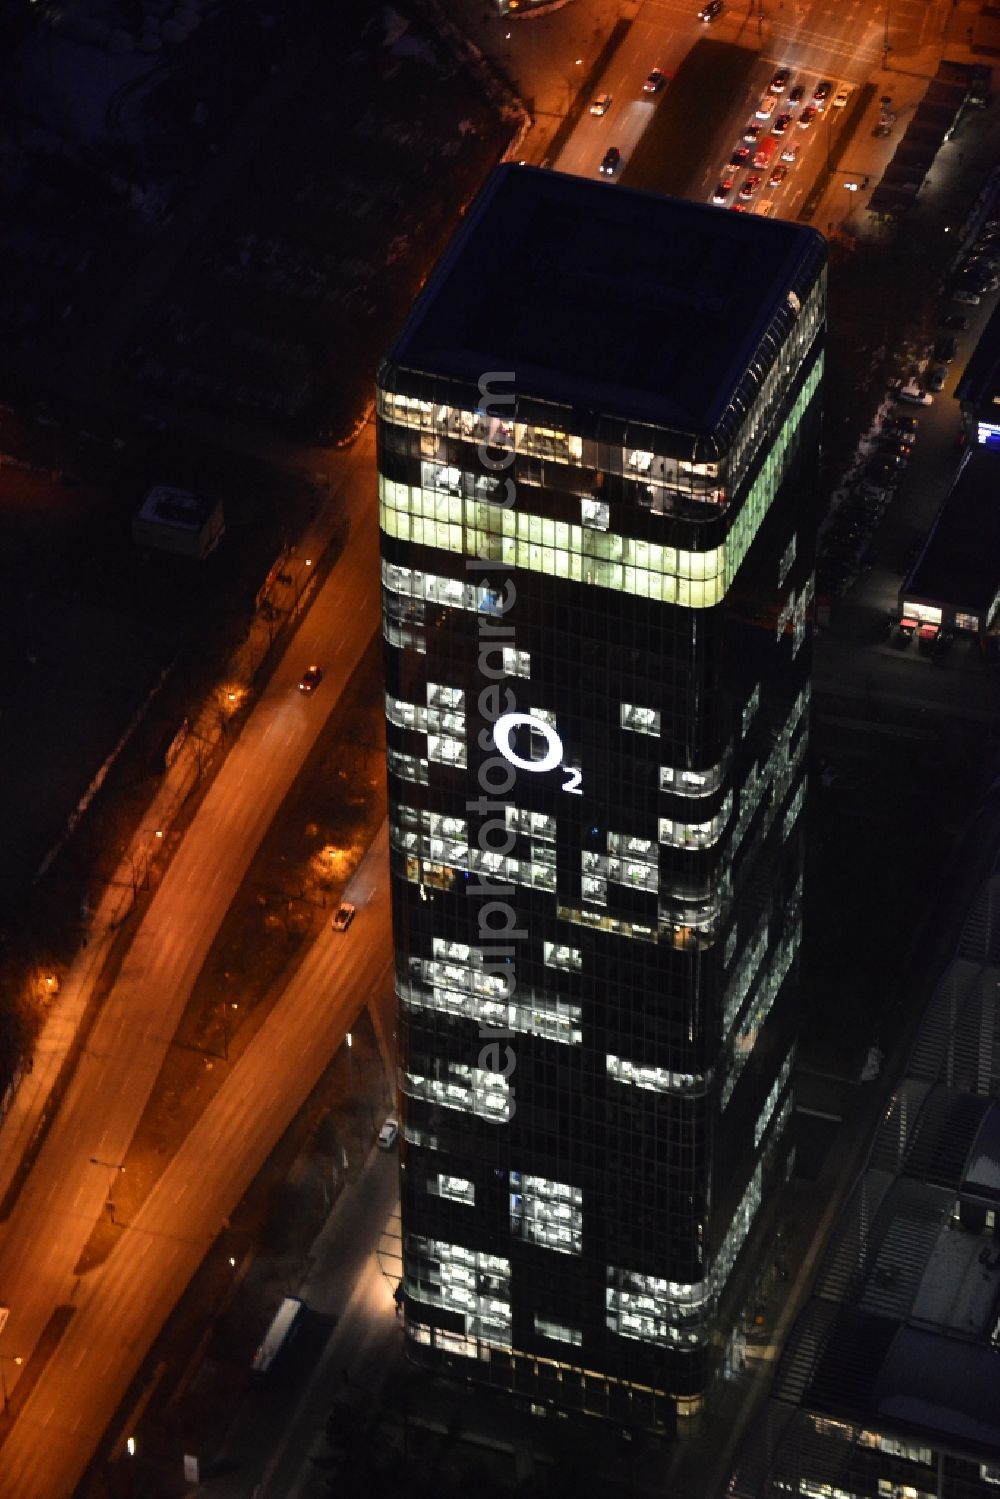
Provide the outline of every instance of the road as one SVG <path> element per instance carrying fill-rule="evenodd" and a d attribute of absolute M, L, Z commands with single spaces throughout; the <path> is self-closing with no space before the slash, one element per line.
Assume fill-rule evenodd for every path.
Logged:
<path fill-rule="evenodd" d="M 266 1390 L 247 1392 L 217 1460 L 218 1475 L 203 1482 L 200 1492 L 206 1499 L 243 1499 L 260 1482 L 260 1499 L 319 1499 L 328 1492 L 329 1474 L 310 1463 L 310 1452 L 325 1453 L 324 1424 L 336 1400 L 369 1400 L 376 1396 L 402 1349 L 402 1329 L 394 1311 L 393 1290 L 398 1278 L 398 1154 L 373 1150 L 362 1176 L 340 1198 L 326 1228 L 310 1250 L 310 1278 L 297 1290 L 310 1312 L 328 1317 L 336 1325 L 313 1371 L 299 1370 L 300 1381 L 293 1406 L 278 1413 Z M 383 1244 L 384 1255 L 372 1248 Z"/>
<path fill-rule="evenodd" d="M 10 1390 L 29 1371 L 31 1354 L 54 1307 L 71 1301 L 74 1267 L 103 1209 L 195 980 L 254 853 L 372 635 L 378 612 L 377 516 L 371 493 L 372 435 L 369 428 L 359 441 L 348 477 L 353 525 L 349 546 L 304 617 L 272 679 L 214 782 L 143 918 L 61 1106 L 11 1216 L 0 1231 L 0 1284 L 11 1314 L 2 1336 L 4 1371 Z M 6 1499 L 55 1499 L 73 1486 L 44 1481 L 42 1470 L 22 1481 L 17 1454 L 29 1432 L 36 1463 L 56 1462 L 60 1432 L 69 1433 L 77 1473 L 87 1458 L 87 1440 L 100 1436 L 103 1419 L 78 1428 L 79 1392 L 72 1382 L 59 1384 L 54 1364 L 44 1375 L 22 1417 L 0 1451 L 0 1491 Z M 326 677 L 312 697 L 297 692 L 298 675 L 311 660 L 324 664 Z M 294 1088 L 285 1104 L 271 1084 L 265 1101 L 278 1107 L 285 1125 L 302 1102 Z M 302 1050 L 322 1063 L 330 1052 L 316 1053 L 309 1044 Z M 150 1255 L 142 1281 L 154 1285 Z M 214 1216 L 213 1233 L 227 1214 L 223 1207 Z M 111 1389 L 101 1376 L 93 1390 Z"/>
<path fill-rule="evenodd" d="M 755 108 L 777 66 L 789 66 L 792 82 L 805 85 L 807 103 L 820 78 L 855 91 L 883 59 L 886 34 L 886 6 L 873 0 L 813 0 L 812 4 L 769 1 L 762 25 L 753 6 L 730 5 L 722 17 L 710 27 L 701 25 L 689 0 L 646 0 L 593 93 L 610 93 L 612 102 L 604 116 L 584 115 L 555 162 L 559 170 L 592 177 L 609 145 L 618 146 L 626 163 L 649 122 L 660 96 L 644 96 L 642 82 L 654 65 L 672 76 L 693 44 L 702 35 L 759 51 L 759 60 L 746 94 L 722 121 L 706 110 L 706 118 L 691 122 L 706 137 L 706 169 L 700 185 L 707 200 L 724 176 L 733 180 L 725 205 L 732 206 L 752 167 L 726 172 L 731 150 L 739 142 L 744 125 L 754 121 Z M 773 188 L 762 182 L 750 203 L 770 203 L 774 216 L 794 218 L 826 163 L 841 128 L 841 112 L 828 109 L 807 129 L 799 129 L 796 118 L 781 142 L 799 148 L 783 182 Z M 891 5 L 889 37 L 897 49 L 915 50 L 941 34 L 938 7 L 915 0 L 896 0 Z M 826 214 L 838 220 L 858 204 L 842 203 L 834 196 L 835 211 Z M 880 142 L 887 160 L 896 141 Z M 758 122 L 765 137 L 771 122 Z"/>
<path fill-rule="evenodd" d="M 357 1013 L 356 995 L 369 992 L 384 971 L 391 940 L 387 887 L 387 837 L 383 828 L 348 888 L 358 912 L 348 933 L 324 930 L 269 1016 L 182 1145 L 132 1222 L 122 1227 L 120 1243 L 104 1265 L 84 1277 L 74 1295 L 70 1275 L 53 1298 L 76 1308 L 71 1322 L 0 1451 L 0 1490 L 6 1499 L 69 1499 L 91 1453 L 149 1346 L 230 1213 L 319 1078 Z M 20 1334 L 33 1299 L 27 1286 L 13 1299 L 11 1321 Z M 36 1253 L 45 1247 L 37 1242 L 61 1228 L 50 1211 L 34 1236 Z M 78 1216 L 72 1222 L 89 1232 L 90 1220 Z M 106 1173 L 97 1186 L 103 1196 Z"/>

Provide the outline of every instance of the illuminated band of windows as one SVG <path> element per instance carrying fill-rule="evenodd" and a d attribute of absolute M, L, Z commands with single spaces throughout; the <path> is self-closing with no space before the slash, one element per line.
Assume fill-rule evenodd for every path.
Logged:
<path fill-rule="evenodd" d="M 704 797 L 712 794 L 721 788 L 723 776 L 723 763 L 701 770 L 695 771 L 666 766 L 660 766 L 659 779 L 660 790 L 674 795 L 692 798 Z"/>
<path fill-rule="evenodd" d="M 697 1345 L 708 1338 L 706 1322 L 708 1300 L 704 1282 L 674 1283 L 652 1276 L 610 1266 L 607 1270 L 606 1303 L 606 1325 L 611 1332 L 623 1337 L 660 1346 L 675 1344 Z"/>
<path fill-rule="evenodd" d="M 621 1336 L 659 1345 L 686 1343 L 690 1345 L 706 1341 L 710 1335 L 708 1324 L 712 1306 L 722 1292 L 746 1240 L 762 1199 L 763 1161 L 759 1160 L 734 1214 L 706 1280 L 688 1284 L 673 1283 L 651 1276 L 609 1266 L 607 1270 L 606 1319 L 608 1328 Z"/>
<path fill-rule="evenodd" d="M 670 819 L 660 818 L 658 825 L 659 842 L 670 847 L 699 849 L 713 846 L 719 841 L 729 820 L 732 809 L 732 794 L 728 792 L 720 809 L 712 818 L 700 823 L 684 823 Z"/>
<path fill-rule="evenodd" d="M 737 1260 L 762 1200 L 763 1160 L 760 1159 L 730 1223 L 728 1230 L 713 1261 L 709 1279 L 714 1297 L 720 1295 Z"/>
<path fill-rule="evenodd" d="M 606 904 L 608 882 L 655 893 L 659 890 L 658 847 L 653 841 L 619 833 L 607 833 L 607 856 L 586 850 L 581 853 L 581 888 L 584 899 L 600 904 Z"/>
<path fill-rule="evenodd" d="M 509 1349 L 511 1342 L 510 1260 L 443 1241 L 408 1235 L 403 1259 L 405 1293 L 412 1301 L 446 1309 L 465 1317 L 465 1338 Z"/>
<path fill-rule="evenodd" d="M 576 1346 L 582 1346 L 583 1338 L 581 1330 L 561 1323 L 553 1322 L 534 1313 L 534 1330 L 537 1335 L 554 1341 Z"/>
<path fill-rule="evenodd" d="M 793 1043 L 760 1111 L 754 1128 L 755 1148 L 759 1146 L 769 1125 L 780 1097 L 789 1080 L 794 1063 L 795 1047 Z"/>
<path fill-rule="evenodd" d="M 394 426 L 420 432 L 421 452 L 431 457 L 440 453 L 448 440 L 465 441 L 573 467 L 595 466 L 596 456 L 593 443 L 565 430 L 569 410 L 553 406 L 550 427 L 518 421 L 514 413 L 498 415 L 479 407 L 472 410 L 380 388 L 376 391 L 378 416 Z M 748 403 L 743 402 L 745 413 L 728 457 L 729 480 L 735 486 L 754 456 L 769 425 L 767 415 L 780 391 L 795 381 L 822 325 L 825 294 L 825 277 L 818 278 L 803 304 L 794 293 L 789 293 L 788 304 L 796 318 L 790 332 L 769 328 L 750 367 L 757 378 L 757 390 Z M 625 446 L 620 449 L 622 474 L 642 481 L 652 493 L 674 490 L 693 498 L 722 503 L 726 495 L 718 488 L 719 464 L 691 461 Z M 698 479 L 711 481 L 696 488 Z"/>
<path fill-rule="evenodd" d="M 732 1061 L 722 1089 L 721 1108 L 727 1107 L 743 1070 L 753 1051 L 762 1028 L 791 966 L 801 940 L 801 917 L 796 909 L 789 913 L 790 931 L 786 926 L 786 932 L 774 954 L 757 996 L 735 1036 Z"/>
<path fill-rule="evenodd" d="M 735 854 L 765 796 L 771 791 L 771 812 L 762 829 L 765 833 L 773 820 L 774 811 L 780 803 L 793 780 L 795 773 L 805 756 L 807 744 L 806 735 L 800 736 L 794 751 L 790 751 L 790 744 L 800 722 L 807 712 L 810 698 L 810 690 L 807 684 L 798 695 L 784 725 L 779 729 L 775 743 L 763 767 L 754 764 L 749 768 L 739 795 L 739 810 L 733 833 L 731 853 Z"/>
<path fill-rule="evenodd" d="M 660 1067 L 640 1065 L 611 1054 L 606 1054 L 607 1075 L 614 1081 L 631 1085 L 644 1090 L 667 1094 L 697 1095 L 706 1092 L 708 1081 L 705 1075 L 677 1073 Z"/>
<path fill-rule="evenodd" d="M 730 982 L 725 999 L 723 1013 L 723 1036 L 727 1038 L 731 1027 L 754 983 L 767 952 L 769 919 L 766 913 L 760 918 L 755 934 L 744 951 Z"/>
<path fill-rule="evenodd" d="M 571 1185 L 513 1171 L 510 1175 L 510 1220 L 512 1232 L 523 1239 L 557 1252 L 577 1254 L 582 1253 L 582 1189 Z"/>
<path fill-rule="evenodd" d="M 425 734 L 428 761 L 466 768 L 466 719 L 464 711 L 464 695 L 457 689 L 442 689 L 433 684 L 427 684 L 428 706 L 412 704 L 385 693 L 386 718 L 394 726 Z M 456 694 L 463 707 L 445 705 L 443 694 Z M 434 704 L 430 700 L 433 692 L 436 696 Z"/>
<path fill-rule="evenodd" d="M 804 804 L 806 789 L 806 783 L 804 779 L 799 785 L 785 814 L 783 821 L 783 837 L 787 840 Z"/>
<path fill-rule="evenodd" d="M 532 987 L 513 987 L 513 979 L 504 979 L 502 969 L 487 964 L 482 950 L 437 938 L 433 938 L 434 959 L 410 958 L 410 979 L 397 978 L 397 991 L 402 1007 L 412 1010 L 427 1010 L 476 1022 L 479 1026 L 530 1034 L 563 1044 L 582 1045 L 581 1007 L 548 995 Z"/>
<path fill-rule="evenodd" d="M 693 552 L 511 509 L 463 494 L 460 471 L 441 465 L 425 465 L 432 486 L 410 486 L 379 475 L 380 525 L 387 536 L 455 553 L 685 607 L 710 608 L 720 603 L 748 552 L 784 477 L 793 439 L 822 378 L 822 357 L 812 368 L 744 500 L 734 516 L 728 538 L 721 546 L 702 552 Z M 434 600 L 455 605 L 471 585 L 457 584 L 459 598 Z"/>
<path fill-rule="evenodd" d="M 513 1117 L 514 1107 L 510 1085 L 503 1075 L 488 1068 L 472 1067 L 448 1060 L 444 1065 L 447 1071 L 447 1079 L 430 1078 L 405 1070 L 401 1077 L 401 1089 L 407 1096 L 428 1101 L 444 1107 L 475 1115 L 494 1123 L 507 1122 Z"/>
<path fill-rule="evenodd" d="M 695 552 L 511 509 L 495 504 L 390 480 L 379 474 L 380 522 L 384 534 L 401 540 L 472 557 L 684 607 L 701 608 L 717 605 L 724 596 L 725 547 Z"/>

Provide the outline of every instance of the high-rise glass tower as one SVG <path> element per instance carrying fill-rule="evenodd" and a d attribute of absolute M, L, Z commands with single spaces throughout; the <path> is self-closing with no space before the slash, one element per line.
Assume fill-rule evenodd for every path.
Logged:
<path fill-rule="evenodd" d="M 788 1170 L 801 894 L 816 469 L 825 308 L 824 242 L 810 229 L 521 167 L 500 168 L 474 204 L 378 374 L 378 427 L 391 842 L 403 1132 L 401 1179 L 406 1332 L 415 1358 L 531 1398 L 665 1430 L 699 1409 L 738 1323 L 744 1249 Z"/>

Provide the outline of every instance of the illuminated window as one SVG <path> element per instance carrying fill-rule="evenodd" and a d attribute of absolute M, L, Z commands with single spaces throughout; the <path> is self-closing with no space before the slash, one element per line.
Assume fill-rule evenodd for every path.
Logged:
<path fill-rule="evenodd" d="M 559 1252 L 578 1254 L 582 1252 L 582 1192 L 580 1188 L 534 1176 L 511 1173 L 511 1186 L 518 1189 L 510 1192 L 510 1219 L 512 1232 L 528 1241 Z"/>
<path fill-rule="evenodd" d="M 410 1072 L 403 1072 L 402 1090 L 409 1096 L 430 1101 L 444 1107 L 475 1115 L 495 1123 L 506 1122 L 513 1116 L 512 1091 L 506 1078 L 488 1068 L 469 1067 L 449 1060 L 444 1064 L 445 1078 L 429 1078 Z"/>
<path fill-rule="evenodd" d="M 610 523 L 610 512 L 608 504 L 594 499 L 581 498 L 581 519 L 584 526 L 604 531 L 608 530 Z"/>
<path fill-rule="evenodd" d="M 694 798 L 707 796 L 718 790 L 722 783 L 723 767 L 721 763 L 703 770 L 689 770 L 666 766 L 660 766 L 659 779 L 660 789 L 671 794 Z"/>
<path fill-rule="evenodd" d="M 620 717 L 621 727 L 636 732 L 656 737 L 660 736 L 660 715 L 659 710 L 623 703 L 620 706 Z"/>
<path fill-rule="evenodd" d="M 707 848 L 718 842 L 728 822 L 732 805 L 732 796 L 730 792 L 726 797 L 721 808 L 711 819 L 696 823 L 681 822 L 663 818 L 659 819 L 659 842 L 665 845 L 678 848 Z"/>
<path fill-rule="evenodd" d="M 606 1304 L 606 1326 L 620 1336 L 661 1346 L 675 1344 L 692 1346 L 705 1341 L 707 1334 L 703 1321 L 709 1308 L 705 1282 L 677 1283 L 610 1265 L 607 1269 Z"/>
<path fill-rule="evenodd" d="M 572 947 L 545 941 L 543 945 L 543 960 L 546 966 L 571 971 L 580 971 L 582 967 L 582 955 L 581 951 Z"/>
<path fill-rule="evenodd" d="M 543 1318 L 536 1313 L 534 1317 L 534 1326 L 536 1334 L 551 1340 L 575 1346 L 581 1346 L 583 1339 L 581 1330 Z"/>
<path fill-rule="evenodd" d="M 411 783 L 425 785 L 429 784 L 428 763 L 426 758 L 403 754 L 388 747 L 387 752 L 387 761 L 390 772 Z"/>
<path fill-rule="evenodd" d="M 504 808 L 506 827 L 521 833 L 528 834 L 533 838 L 554 841 L 556 837 L 556 819 L 546 814 L 522 810 L 509 805 Z"/>
<path fill-rule="evenodd" d="M 464 713 L 465 701 L 465 694 L 461 689 L 439 685 L 435 683 L 428 683 L 426 690 L 428 708 L 437 708 L 456 709 Z"/>
<path fill-rule="evenodd" d="M 475 1206 L 475 1188 L 473 1182 L 458 1176 L 440 1173 L 428 1179 L 427 1188 L 429 1194 Z"/>
<path fill-rule="evenodd" d="M 408 1234 L 404 1254 L 404 1289 L 412 1302 L 441 1307 L 456 1313 L 465 1321 L 465 1337 L 504 1347 L 511 1347 L 510 1260 L 444 1241 Z"/>
<path fill-rule="evenodd" d="M 776 1108 L 778 1100 L 789 1080 L 794 1060 L 795 1048 L 793 1044 L 787 1055 L 777 1078 L 772 1086 L 756 1120 L 754 1134 L 755 1148 L 759 1147 Z"/>
<path fill-rule="evenodd" d="M 507 675 L 525 678 L 530 678 L 530 653 L 505 646 L 503 650 L 503 669 Z"/>
<path fill-rule="evenodd" d="M 606 1062 L 608 1076 L 618 1082 L 629 1084 L 643 1090 L 669 1094 L 688 1094 L 703 1090 L 706 1081 L 703 1075 L 678 1073 L 660 1067 L 640 1065 L 607 1053 Z"/>
<path fill-rule="evenodd" d="M 760 684 L 758 683 L 754 688 L 743 710 L 742 717 L 742 732 L 745 736 L 759 707 L 760 697 Z"/>

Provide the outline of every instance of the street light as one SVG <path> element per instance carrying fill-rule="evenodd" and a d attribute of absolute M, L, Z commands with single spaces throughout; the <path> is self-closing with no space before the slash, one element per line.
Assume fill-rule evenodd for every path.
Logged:
<path fill-rule="evenodd" d="M 891 50 L 889 40 L 889 35 L 891 8 L 891 0 L 885 0 L 884 34 L 883 43 L 883 70 L 887 70 L 888 66 L 888 58 Z"/>

